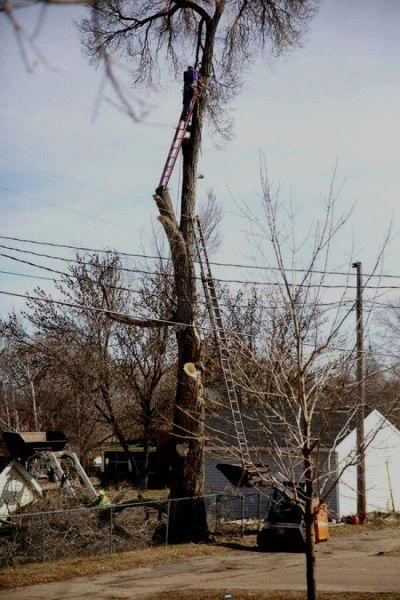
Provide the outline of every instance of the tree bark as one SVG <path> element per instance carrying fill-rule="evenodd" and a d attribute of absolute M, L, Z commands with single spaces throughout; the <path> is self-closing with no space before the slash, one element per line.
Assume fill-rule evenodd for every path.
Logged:
<path fill-rule="evenodd" d="M 34 382 L 32 377 L 31 374 L 29 363 L 26 366 L 26 371 L 28 378 L 30 387 L 32 404 L 32 409 L 33 423 L 34 429 L 35 431 L 39 431 L 38 413 L 37 409 L 36 398 L 36 394 Z"/>
<path fill-rule="evenodd" d="M 134 453 L 130 451 L 129 445 L 123 433 L 115 416 L 111 401 L 109 397 L 107 384 L 101 386 L 101 392 L 103 400 L 107 408 L 107 411 L 103 408 L 96 401 L 95 406 L 112 428 L 114 434 L 117 438 L 124 452 L 130 466 L 130 479 L 133 487 L 136 484 L 138 475 L 138 471 Z"/>
<path fill-rule="evenodd" d="M 147 405 L 145 408 L 144 423 L 144 428 L 143 426 L 144 434 L 143 454 L 142 471 L 142 477 L 141 488 L 144 492 L 148 490 L 149 469 L 150 463 L 149 459 L 150 457 L 150 448 L 152 428 L 151 425 L 150 406 Z"/>
<path fill-rule="evenodd" d="M 315 549 L 314 526 L 313 493 L 313 488 L 312 467 L 308 451 L 304 458 L 305 484 L 305 522 L 306 540 L 305 544 L 306 564 L 307 592 L 307 600 L 316 600 L 317 596 L 315 573 Z"/>
<path fill-rule="evenodd" d="M 198 158 L 201 146 L 201 136 L 205 110 L 207 102 L 206 89 L 204 89 L 199 98 L 193 113 L 190 137 L 182 146 L 183 158 L 183 169 L 181 203 L 181 213 L 178 226 L 167 190 L 157 190 L 155 198 L 160 211 L 160 217 L 169 241 L 174 269 L 175 293 L 177 306 L 175 320 L 186 325 L 179 326 L 176 333 L 178 351 L 177 372 L 177 384 L 174 413 L 170 491 L 170 499 L 192 498 L 181 502 L 171 502 L 169 533 L 171 542 L 184 541 L 200 541 L 208 538 L 206 513 L 204 502 L 196 499 L 204 493 L 203 465 L 204 461 L 204 405 L 201 369 L 195 380 L 183 371 L 186 363 L 202 364 L 202 341 L 195 327 L 196 307 L 195 253 L 193 219 L 195 212 Z M 218 10 L 211 22 L 207 25 L 201 67 L 204 87 L 211 74 L 215 35 L 220 16 Z"/>

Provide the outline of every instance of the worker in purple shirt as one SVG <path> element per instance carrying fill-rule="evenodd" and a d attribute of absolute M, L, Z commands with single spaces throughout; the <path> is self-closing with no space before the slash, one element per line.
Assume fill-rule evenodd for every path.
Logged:
<path fill-rule="evenodd" d="M 191 66 L 188 66 L 187 70 L 184 73 L 183 101 L 183 105 L 182 120 L 187 118 L 191 103 L 200 78 L 199 71 Z"/>

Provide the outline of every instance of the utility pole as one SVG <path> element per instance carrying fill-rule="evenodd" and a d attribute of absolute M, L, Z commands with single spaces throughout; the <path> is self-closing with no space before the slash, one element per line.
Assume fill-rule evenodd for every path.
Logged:
<path fill-rule="evenodd" d="M 357 513 L 361 523 L 365 522 L 366 516 L 366 488 L 365 465 L 365 438 L 364 427 L 365 405 L 365 365 L 364 342 L 363 305 L 362 272 L 362 263 L 358 261 L 351 266 L 357 270 L 357 287 L 356 310 L 357 351 L 357 400 L 358 404 L 357 409 Z"/>

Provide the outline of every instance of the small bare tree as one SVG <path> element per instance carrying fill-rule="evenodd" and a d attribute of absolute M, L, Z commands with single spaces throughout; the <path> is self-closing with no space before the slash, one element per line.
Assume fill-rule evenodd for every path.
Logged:
<path fill-rule="evenodd" d="M 324 206 L 323 220 L 316 223 L 306 240 L 297 243 L 293 233 L 295 228 L 276 197 L 271 194 L 268 182 L 263 180 L 264 220 L 247 209 L 246 215 L 253 222 L 267 247 L 266 255 L 272 253 L 271 278 L 265 278 L 266 297 L 270 304 L 264 324 L 258 319 L 255 333 L 253 317 L 248 320 L 248 331 L 245 327 L 235 335 L 235 327 L 231 328 L 232 344 L 231 354 L 237 388 L 250 398 L 254 412 L 244 413 L 244 424 L 253 441 L 254 467 L 261 479 L 283 491 L 289 489 L 293 496 L 293 504 L 299 508 L 304 516 L 308 600 L 316 600 L 314 516 L 347 468 L 358 463 L 360 456 L 355 447 L 339 465 L 335 461 L 337 445 L 355 426 L 355 417 L 358 408 L 357 385 L 355 378 L 356 357 L 354 351 L 354 299 L 348 296 L 347 288 L 351 286 L 347 278 L 335 301 L 328 300 L 326 291 L 330 286 L 328 268 L 335 238 L 346 222 L 348 214 L 336 219 L 334 214 L 335 200 L 333 186 Z M 223 445 L 229 444 L 229 452 L 238 456 L 235 441 L 224 435 L 224 427 L 215 428 L 208 433 Z M 364 441 L 364 449 L 372 442 L 381 425 L 369 432 Z M 392 398 L 387 417 L 398 405 L 398 396 Z M 257 448 L 264 448 L 269 458 L 257 452 Z M 299 247 L 304 262 L 299 262 Z M 307 248 L 310 257 L 305 259 Z"/>

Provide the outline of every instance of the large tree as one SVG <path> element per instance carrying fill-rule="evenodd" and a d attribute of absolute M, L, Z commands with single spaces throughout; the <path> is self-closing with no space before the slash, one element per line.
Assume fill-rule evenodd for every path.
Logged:
<path fill-rule="evenodd" d="M 173 433 L 175 441 L 171 491 L 171 498 L 199 496 L 203 492 L 204 408 L 202 377 L 202 341 L 196 326 L 196 286 L 194 260 L 193 217 L 196 211 L 196 194 L 197 170 L 203 128 L 206 113 L 220 133 L 225 131 L 224 106 L 237 90 L 244 67 L 262 52 L 281 52 L 298 44 L 305 27 L 317 4 L 312 0 L 150 0 L 104 0 L 94 4 L 91 17 L 82 23 L 87 46 L 92 54 L 100 59 L 107 53 L 120 52 L 128 56 L 136 85 L 151 85 L 167 64 L 177 75 L 190 53 L 202 76 L 201 92 L 193 112 L 190 137 L 183 145 L 183 171 L 180 210 L 175 211 L 167 189 L 158 188 L 154 197 L 160 213 L 160 220 L 169 242 L 174 272 L 176 307 L 170 319 L 181 324 L 175 329 L 178 351 L 176 392 Z M 199 539 L 203 537 L 206 529 L 205 521 L 186 503 L 180 514 L 175 513 L 173 523 L 177 538 Z M 196 378 L 191 377 L 184 368 L 186 363 L 200 365 Z"/>

